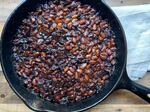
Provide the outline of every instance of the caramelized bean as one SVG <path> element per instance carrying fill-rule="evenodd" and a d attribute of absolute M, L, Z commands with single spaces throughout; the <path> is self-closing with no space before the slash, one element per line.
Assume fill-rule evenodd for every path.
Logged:
<path fill-rule="evenodd" d="M 40 97 L 53 103 L 64 104 L 68 104 L 80 101 L 102 91 L 101 86 L 108 86 L 104 83 L 110 80 L 109 78 L 115 69 L 115 64 L 117 63 L 116 56 L 116 52 L 117 50 L 115 42 L 115 36 L 110 25 L 107 21 L 102 18 L 100 14 L 95 11 L 91 6 L 83 4 L 78 1 L 64 0 L 55 0 L 53 1 L 49 1 L 36 7 L 38 8 L 29 13 L 27 18 L 23 20 L 17 30 L 13 37 L 12 58 L 14 69 L 27 89 L 31 91 Z"/>

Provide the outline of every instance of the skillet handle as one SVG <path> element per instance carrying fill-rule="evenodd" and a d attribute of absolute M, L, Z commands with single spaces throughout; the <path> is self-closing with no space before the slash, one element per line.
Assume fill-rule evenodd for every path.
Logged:
<path fill-rule="evenodd" d="M 131 80 L 129 78 L 126 71 L 125 71 L 121 80 L 120 81 L 120 85 L 119 83 L 118 89 L 126 89 L 134 93 L 149 103 L 150 103 L 150 88 L 148 88 L 139 84 L 138 84 Z"/>
<path fill-rule="evenodd" d="M 2 51 L 2 40 L 0 38 L 0 55 L 1 57 Z M 1 58 L 0 57 L 0 62 L 1 62 Z"/>

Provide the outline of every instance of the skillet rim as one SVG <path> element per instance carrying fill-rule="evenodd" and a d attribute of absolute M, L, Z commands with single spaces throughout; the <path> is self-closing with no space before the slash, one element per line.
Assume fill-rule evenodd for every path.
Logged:
<path fill-rule="evenodd" d="M 2 69 L 2 73 L 3 72 L 6 79 L 8 83 L 11 88 L 20 99 L 24 102 L 26 106 L 30 108 L 31 110 L 43 112 L 43 111 L 45 112 L 52 111 L 50 112 L 54 112 L 56 111 L 46 110 L 48 109 L 42 110 L 40 108 L 36 108 L 32 105 L 31 105 L 29 101 L 28 101 L 20 94 L 18 92 L 11 83 L 9 77 L 8 79 L 8 75 L 7 75 L 5 70 L 3 58 L 2 53 L 4 52 L 2 52 L 4 48 L 2 48 L 3 44 L 4 44 L 3 41 L 5 31 L 7 30 L 6 27 L 8 24 L 11 18 L 15 13 L 18 9 L 18 8 L 22 7 L 22 5 L 26 3 L 29 0 L 24 0 L 26 1 L 22 1 L 12 12 L 5 23 L 5 24 L 2 31 L 1 38 L 0 51 L 1 49 L 0 57 Z M 112 10 L 103 0 L 98 0 L 101 2 L 102 2 L 103 5 L 105 5 L 115 18 L 118 23 L 123 35 L 122 36 L 124 43 L 125 49 L 124 49 L 125 51 L 124 56 L 125 54 L 124 59 L 124 61 L 121 73 L 118 79 L 114 85 L 111 89 L 105 96 L 95 103 L 91 105 L 84 108 L 78 109 L 79 110 L 75 110 L 72 112 L 77 112 L 81 111 L 86 110 L 98 104 L 108 97 L 113 91 L 114 89 L 115 91 L 116 87 L 119 83 L 122 77 L 124 72 L 126 69 L 127 52 L 127 44 L 126 40 L 125 33 L 120 22 L 118 18 Z"/>

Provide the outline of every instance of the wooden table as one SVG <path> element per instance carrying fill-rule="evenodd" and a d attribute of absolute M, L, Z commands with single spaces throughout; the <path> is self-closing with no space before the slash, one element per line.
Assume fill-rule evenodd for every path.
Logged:
<path fill-rule="evenodd" d="M 120 90 L 116 91 L 112 94 L 104 101 L 100 104 L 89 110 L 86 112 L 150 112 L 150 105 L 146 102 L 141 99 L 137 96 L 130 92 L 126 90 Z M 15 94 L 10 88 L 3 75 L 0 68 L 0 112 L 32 112 Z M 12 11 L 21 1 L 22 0 L 0 0 L 0 31 L 1 33 L 4 24 L 8 16 Z M 109 0 L 105 1 L 110 5 L 113 6 L 117 4 L 118 5 L 125 5 L 146 3 L 150 3 L 150 0 L 132 0 L 127 2 L 127 0 Z M 144 85 L 148 87 L 150 87 L 150 73 L 147 73 L 143 78 L 138 81 L 137 82 Z"/>

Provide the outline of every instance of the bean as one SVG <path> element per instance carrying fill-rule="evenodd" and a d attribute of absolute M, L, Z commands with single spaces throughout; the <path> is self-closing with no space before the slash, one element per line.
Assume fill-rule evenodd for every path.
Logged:
<path fill-rule="evenodd" d="M 62 27 L 62 23 L 58 23 L 58 27 Z"/>
<path fill-rule="evenodd" d="M 31 21 L 34 22 L 35 22 L 35 18 L 33 17 L 31 17 Z"/>
<path fill-rule="evenodd" d="M 93 30 L 96 30 L 97 28 L 96 24 L 93 25 Z"/>
<path fill-rule="evenodd" d="M 86 69 L 85 72 L 87 74 L 91 73 L 90 72 L 90 70 Z"/>
<path fill-rule="evenodd" d="M 82 74 L 83 70 L 82 72 L 82 69 L 77 69 L 78 74 Z"/>
<path fill-rule="evenodd" d="M 37 44 L 41 44 L 44 40 L 42 39 L 38 39 L 37 42 Z"/>
<path fill-rule="evenodd" d="M 76 43 L 77 41 L 78 40 L 74 37 L 75 38 L 72 38 L 73 43 Z"/>
<path fill-rule="evenodd" d="M 66 18 L 64 22 L 66 23 L 64 24 L 67 24 L 72 20 L 68 18 L 67 19 Z"/>
<path fill-rule="evenodd" d="M 99 41 L 102 42 L 103 41 L 103 37 L 99 36 Z"/>
<path fill-rule="evenodd" d="M 89 76 L 87 75 L 85 75 L 85 80 L 88 81 L 89 80 Z"/>
<path fill-rule="evenodd" d="M 84 80 L 83 78 L 80 78 L 80 79 L 81 84 Z"/>
<path fill-rule="evenodd" d="M 104 47 L 100 50 L 103 51 L 101 52 L 106 51 L 106 46 L 102 46 Z"/>
<path fill-rule="evenodd" d="M 115 65 L 116 61 L 114 60 L 112 60 L 111 63 L 113 65 Z"/>
<path fill-rule="evenodd" d="M 55 98 L 55 99 L 58 103 L 61 99 L 61 96 L 58 96 L 58 94 Z"/>
<path fill-rule="evenodd" d="M 97 56 L 99 56 L 100 52 L 98 48 L 96 51 L 95 51 Z"/>
<path fill-rule="evenodd" d="M 92 48 L 92 53 L 95 53 L 96 51 L 96 49 L 94 48 Z"/>
<path fill-rule="evenodd" d="M 72 49 L 68 44 L 66 47 L 67 50 L 71 50 Z"/>
<path fill-rule="evenodd" d="M 99 13 L 89 5 L 80 3 L 79 1 L 63 0 L 53 0 L 40 5 L 33 11 L 28 14 L 27 18 L 22 21 L 14 34 L 12 44 L 12 61 L 14 66 L 14 70 L 17 74 L 20 79 L 28 90 L 34 94 L 36 93 L 38 96 L 52 103 L 67 104 L 74 103 L 92 96 L 92 95 L 96 93 L 103 92 L 102 88 L 109 79 L 115 69 L 115 65 L 117 62 L 116 56 L 117 49 L 115 41 L 115 35 L 109 23 L 101 17 L 100 13 Z"/>
<path fill-rule="evenodd" d="M 82 69 L 86 68 L 87 64 L 88 63 L 84 63 L 82 64 L 81 64 L 80 68 Z"/>
<path fill-rule="evenodd" d="M 76 19 L 78 16 L 79 15 L 74 15 L 73 14 L 72 19 Z"/>
<path fill-rule="evenodd" d="M 94 94 L 94 91 L 90 90 L 89 92 L 88 90 L 88 95 L 90 95 Z"/>
<path fill-rule="evenodd" d="M 103 80 L 107 80 L 109 77 L 110 76 L 106 75 L 102 77 Z"/>
<path fill-rule="evenodd" d="M 78 101 L 79 101 L 83 98 L 81 96 L 77 96 L 75 100 Z"/>
<path fill-rule="evenodd" d="M 111 42 L 108 42 L 107 44 L 107 48 L 110 48 L 111 46 Z"/>
<path fill-rule="evenodd" d="M 87 52 L 90 53 L 92 50 L 92 48 L 89 48 Z"/>
<path fill-rule="evenodd" d="M 87 22 L 83 19 L 79 21 L 79 24 L 82 25 L 86 23 Z"/>
<path fill-rule="evenodd" d="M 92 56 L 92 60 L 95 60 L 99 58 L 96 56 Z"/>
<path fill-rule="evenodd" d="M 36 30 L 34 30 L 31 34 L 32 36 L 36 36 L 36 35 L 38 32 L 37 28 Z"/>
<path fill-rule="evenodd" d="M 78 79 L 79 77 L 78 73 L 76 71 L 75 75 L 75 79 Z"/>
<path fill-rule="evenodd" d="M 87 48 L 86 47 L 86 46 L 82 44 L 80 47 L 83 49 Z"/>
<path fill-rule="evenodd" d="M 42 22 L 39 18 L 38 20 L 38 24 L 42 24 Z"/>
<path fill-rule="evenodd" d="M 74 74 L 70 71 L 67 71 L 68 76 L 69 75 L 73 75 Z"/>
<path fill-rule="evenodd" d="M 67 72 L 69 69 L 69 67 L 65 67 L 64 72 Z"/>
<path fill-rule="evenodd" d="M 57 18 L 55 20 L 56 24 L 60 24 L 61 23 L 61 19 Z"/>
<path fill-rule="evenodd" d="M 42 25 L 46 28 L 49 28 L 49 25 L 48 24 L 44 24 Z"/>
<path fill-rule="evenodd" d="M 32 83 L 35 87 L 37 84 L 37 83 L 35 79 L 33 79 Z"/>
<path fill-rule="evenodd" d="M 52 18 L 48 18 L 48 21 L 52 22 L 54 20 Z"/>
<path fill-rule="evenodd" d="M 109 55 L 113 54 L 112 53 L 110 49 L 106 49 L 107 54 Z"/>
<path fill-rule="evenodd" d="M 68 28 L 71 29 L 73 25 L 72 26 L 72 22 L 69 22 L 68 24 Z"/>
<path fill-rule="evenodd" d="M 39 52 L 35 52 L 33 55 L 35 57 L 37 57 L 41 54 Z"/>
<path fill-rule="evenodd" d="M 88 63 L 93 64 L 95 64 L 97 62 L 92 60 Z"/>
<path fill-rule="evenodd" d="M 85 57 L 88 59 L 89 59 L 93 56 L 91 54 L 87 54 Z"/>
<path fill-rule="evenodd" d="M 76 72 L 74 71 L 76 70 L 72 67 L 69 68 L 72 73 Z"/>
<path fill-rule="evenodd" d="M 44 52 L 42 52 L 41 55 L 42 57 L 46 57 L 46 53 Z"/>
<path fill-rule="evenodd" d="M 110 61 L 112 61 L 114 57 L 112 56 L 114 55 L 110 55 L 109 58 Z"/>
<path fill-rule="evenodd" d="M 104 69 L 105 66 L 102 62 L 101 67 L 101 69 Z"/>
<path fill-rule="evenodd" d="M 100 34 L 102 38 L 105 38 L 105 34 L 106 33 L 102 32 Z"/>
<path fill-rule="evenodd" d="M 100 57 L 103 61 L 104 60 L 107 58 L 107 54 L 104 52 L 103 51 L 100 55 Z"/>

